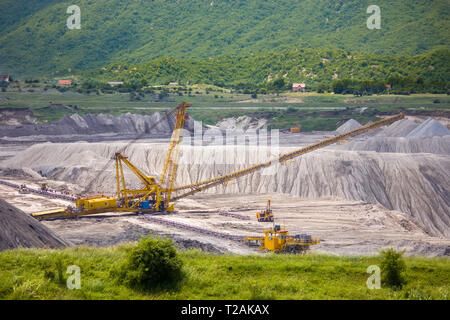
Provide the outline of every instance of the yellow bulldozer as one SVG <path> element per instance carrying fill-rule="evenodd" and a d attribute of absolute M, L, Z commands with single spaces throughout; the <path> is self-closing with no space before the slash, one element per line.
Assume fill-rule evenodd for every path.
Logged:
<path fill-rule="evenodd" d="M 249 245 L 259 245 L 259 249 L 263 251 L 281 252 L 296 253 L 301 253 L 309 250 L 311 245 L 315 245 L 320 243 L 320 239 L 316 238 L 312 238 L 310 235 L 304 234 L 299 234 L 291 236 L 286 228 L 282 228 L 278 225 L 274 225 L 273 228 L 267 230 L 263 230 L 264 236 L 262 237 L 245 237 L 243 242 Z"/>
<path fill-rule="evenodd" d="M 268 199 L 267 206 L 265 210 L 258 211 L 256 214 L 256 215 L 258 222 L 273 222 L 274 220 L 274 218 L 271 207 L 270 206 L 270 199 Z"/>
<path fill-rule="evenodd" d="M 22 194 L 29 194 L 30 192 L 30 191 L 26 185 L 25 184 L 21 184 L 18 190 L 19 193 Z"/>

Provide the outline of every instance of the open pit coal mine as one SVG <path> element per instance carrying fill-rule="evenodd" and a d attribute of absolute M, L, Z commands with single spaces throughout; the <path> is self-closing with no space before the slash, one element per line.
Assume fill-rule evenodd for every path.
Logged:
<path fill-rule="evenodd" d="M 381 205 L 388 209 L 404 212 L 431 237 L 450 238 L 450 131 L 432 118 L 420 123 L 405 119 L 361 137 L 355 137 L 347 144 L 330 146 L 267 169 L 239 178 L 236 182 L 211 188 L 202 194 L 248 194 L 281 193 L 308 199 L 315 199 L 331 197 Z M 161 172 L 167 149 L 167 143 L 138 140 L 131 144 L 124 142 L 106 142 L 36 143 L 0 162 L 3 172 L 14 170 L 25 170 L 46 179 L 61 181 L 77 185 L 80 189 L 94 193 L 114 193 L 116 187 L 114 162 L 110 160 L 116 151 L 126 155 L 130 161 L 148 174 L 157 176 Z M 266 147 L 244 146 L 225 146 L 212 144 L 205 146 L 180 145 L 180 157 L 176 185 L 189 184 L 237 170 L 267 160 L 273 156 L 273 149 Z M 317 141 L 322 139 L 318 133 L 302 133 L 297 135 L 281 134 L 279 154 L 295 150 L 308 144 L 312 135 Z M 354 121 L 344 124 L 341 131 L 355 128 L 358 124 Z M 130 173 L 127 178 L 131 186 L 138 186 L 138 180 Z M 90 125 L 86 120 L 74 119 L 79 125 Z M 331 136 L 337 132 L 326 132 L 324 136 Z"/>

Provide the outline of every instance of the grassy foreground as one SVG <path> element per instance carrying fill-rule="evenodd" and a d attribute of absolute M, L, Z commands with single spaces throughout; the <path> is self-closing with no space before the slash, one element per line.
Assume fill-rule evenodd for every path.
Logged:
<path fill-rule="evenodd" d="M 0 299 L 443 299 L 448 300 L 450 296 L 450 260 L 446 258 L 429 258 L 405 257 L 407 267 L 406 276 L 408 283 L 400 290 L 394 290 L 383 286 L 377 290 L 369 290 L 365 284 L 370 275 L 365 272 L 369 265 L 380 265 L 381 260 L 379 256 L 363 257 L 340 257 L 312 254 L 301 256 L 272 254 L 248 256 L 208 254 L 190 250 L 179 253 L 184 263 L 185 279 L 179 289 L 149 293 L 136 291 L 123 286 L 111 277 L 111 270 L 121 263 L 133 244 L 102 248 L 79 247 L 59 250 L 39 249 L 19 249 L 0 252 Z M 78 265 L 81 270 L 81 290 L 68 290 L 64 281 L 59 281 L 51 275 L 59 271 L 66 277 L 65 271 L 69 265 Z"/>

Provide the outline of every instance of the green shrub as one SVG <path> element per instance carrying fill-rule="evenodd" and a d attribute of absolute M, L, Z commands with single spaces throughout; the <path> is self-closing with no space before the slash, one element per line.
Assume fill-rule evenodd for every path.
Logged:
<path fill-rule="evenodd" d="M 288 107 L 286 111 L 288 112 L 286 113 L 293 113 L 297 111 L 297 109 L 291 106 L 289 107 Z"/>
<path fill-rule="evenodd" d="M 403 275 L 406 270 L 406 265 L 402 257 L 402 256 L 405 251 L 397 252 L 391 248 L 380 252 L 382 259 L 381 265 L 382 283 L 390 287 L 397 288 L 401 288 L 406 282 Z"/>
<path fill-rule="evenodd" d="M 168 288 L 174 288 L 179 284 L 183 277 L 182 267 L 183 263 L 177 254 L 177 252 L 171 241 L 167 239 L 160 239 L 144 238 L 139 241 L 138 245 L 129 252 L 125 262 L 119 267 L 118 274 L 119 281 L 129 287 L 142 290 L 151 290 Z"/>

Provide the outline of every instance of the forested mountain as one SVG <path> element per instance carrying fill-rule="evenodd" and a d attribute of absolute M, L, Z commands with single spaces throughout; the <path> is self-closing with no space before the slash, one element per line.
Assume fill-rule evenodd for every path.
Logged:
<path fill-rule="evenodd" d="M 20 24 L 25 23 L 30 16 L 47 7 L 58 2 L 58 0 L 0 0 L 0 36 L 12 31 Z"/>
<path fill-rule="evenodd" d="M 53 74 L 64 74 L 70 68 L 72 72 L 90 69 L 116 62 L 145 63 L 161 57 L 207 59 L 211 57 L 223 57 L 248 56 L 288 50 L 320 49 L 333 50 L 339 49 L 349 52 L 362 52 L 372 55 L 397 55 L 406 56 L 426 53 L 439 48 L 447 48 L 450 42 L 449 21 L 450 2 L 446 0 L 419 0 L 399 1 L 379 0 L 375 3 L 381 8 L 381 29 L 367 29 L 366 21 L 370 15 L 365 11 L 374 1 L 364 0 L 162 0 L 82 0 L 72 1 L 0 0 L 0 71 L 20 75 Z M 76 4 L 81 8 L 81 30 L 69 30 L 66 25 L 68 6 Z"/>
<path fill-rule="evenodd" d="M 450 50 L 442 49 L 425 54 L 408 57 L 402 56 L 384 56 L 358 52 L 349 52 L 341 50 L 327 50 L 302 49 L 298 50 L 289 50 L 264 54 L 240 56 L 227 56 L 215 58 L 199 59 L 192 59 L 159 58 L 147 63 L 138 64 L 126 63 L 115 63 L 84 73 L 84 80 L 93 79 L 100 81 L 124 81 L 129 83 L 145 79 L 146 83 L 153 84 L 166 84 L 170 82 L 188 83 L 204 83 L 230 87 L 252 88 L 272 83 L 277 79 L 283 79 L 287 85 L 293 82 L 305 82 L 310 86 L 317 87 L 321 84 L 329 85 L 336 79 L 373 80 L 386 81 L 390 78 L 409 79 L 409 81 L 440 82 L 440 86 L 445 86 L 450 80 Z"/>

